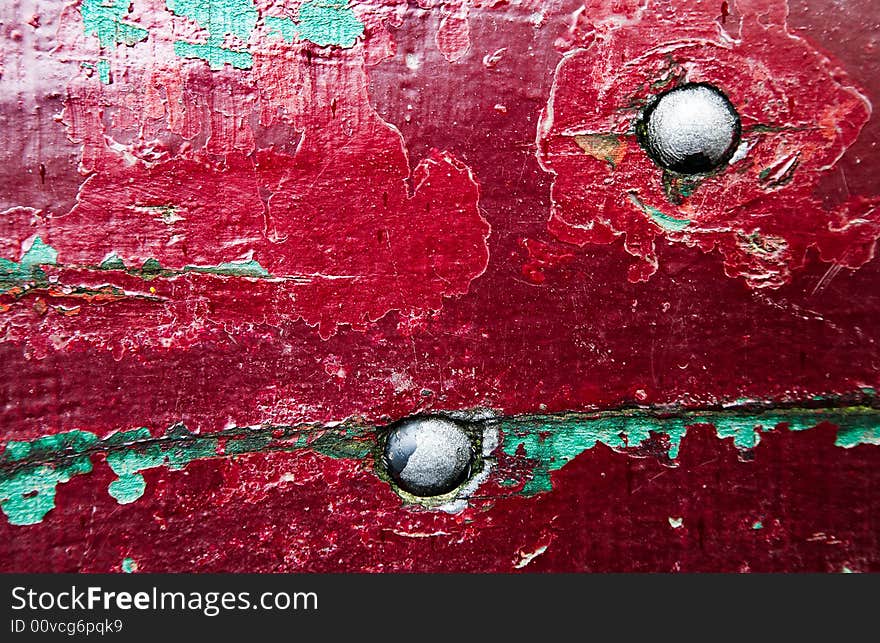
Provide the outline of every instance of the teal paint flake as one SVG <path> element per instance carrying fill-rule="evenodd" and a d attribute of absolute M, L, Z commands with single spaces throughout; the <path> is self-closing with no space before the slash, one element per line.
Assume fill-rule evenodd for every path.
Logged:
<path fill-rule="evenodd" d="M 104 270 L 125 270 L 126 267 L 122 259 L 116 253 L 110 253 L 99 265 L 99 269 Z"/>
<path fill-rule="evenodd" d="M 312 42 L 320 46 L 334 45 L 349 49 L 364 32 L 364 25 L 357 18 L 346 0 L 306 0 L 300 7 L 298 13 L 298 38 Z"/>
<path fill-rule="evenodd" d="M 784 409 L 708 411 L 684 411 L 677 413 L 661 414 L 644 409 L 633 409 L 592 414 L 570 414 L 555 416 L 522 416 L 505 419 L 501 425 L 504 435 L 503 450 L 507 455 L 532 461 L 532 474 L 521 492 L 525 496 L 551 490 L 551 474 L 585 451 L 601 443 L 615 450 L 641 446 L 653 434 L 664 437 L 668 446 L 668 458 L 674 461 L 678 456 L 681 443 L 689 428 L 698 425 L 712 425 L 719 438 L 732 440 L 737 448 L 743 450 L 753 449 L 758 445 L 761 433 L 784 426 L 793 431 L 808 430 L 826 421 L 838 427 L 835 445 L 846 449 L 861 444 L 880 445 L 880 413 L 872 407 L 843 407 L 834 409 Z"/>
<path fill-rule="evenodd" d="M 679 232 L 684 230 L 691 224 L 690 220 L 676 218 L 666 214 L 658 209 L 643 203 L 638 198 L 634 192 L 629 192 L 629 200 L 635 205 L 655 223 L 665 230 L 673 232 Z"/>
<path fill-rule="evenodd" d="M 267 17 L 264 22 L 270 34 L 280 36 L 284 41 L 306 40 L 321 46 L 335 46 L 343 48 L 352 48 L 365 31 L 364 25 L 357 17 L 346 0 L 307 0 L 299 8 L 297 21 L 281 17 Z"/>
<path fill-rule="evenodd" d="M 227 64 L 240 69 L 252 68 L 253 62 L 252 54 L 247 50 L 247 42 L 257 23 L 258 13 L 255 4 L 250 0 L 166 0 L 166 7 L 176 15 L 191 19 L 207 31 L 208 37 L 205 43 L 196 43 L 179 40 L 174 43 L 175 54 L 185 58 L 195 58 L 207 61 L 211 70 L 220 70 Z M 242 41 L 242 48 L 234 49 L 225 46 L 226 37 L 231 35 Z"/>
<path fill-rule="evenodd" d="M 80 10 L 86 35 L 97 37 L 102 48 L 106 49 L 118 44 L 130 46 L 144 40 L 149 36 L 147 30 L 124 20 L 131 6 L 131 0 L 82 0 Z"/>
<path fill-rule="evenodd" d="M 101 83 L 106 84 L 110 84 L 111 77 L 110 76 L 110 62 L 106 59 L 100 59 L 97 64 L 97 69 Z"/>
<path fill-rule="evenodd" d="M 214 266 L 203 266 L 189 265 L 184 268 L 184 271 L 229 276 L 252 277 L 266 278 L 271 276 L 269 272 L 256 260 L 224 262 Z"/>
<path fill-rule="evenodd" d="M 756 521 L 752 524 L 751 528 L 754 530 L 760 530 L 764 527 L 761 521 Z"/>
<path fill-rule="evenodd" d="M 55 497 L 58 484 L 68 482 L 73 476 L 92 472 L 91 459 L 82 453 L 98 441 L 97 436 L 89 432 L 72 431 L 43 437 L 30 442 L 10 441 L 0 457 L 0 507 L 12 525 L 30 525 L 40 523 L 47 513 L 55 507 Z M 52 462 L 45 461 L 54 458 Z"/>
<path fill-rule="evenodd" d="M 107 491 L 121 504 L 128 504 L 138 499 L 145 493 L 146 483 L 141 471 L 148 469 L 155 468 L 164 464 L 165 459 L 158 444 L 152 443 L 142 447 L 134 446 L 127 448 L 109 451 L 106 456 L 108 464 L 118 478 L 110 483 Z M 138 441 L 147 441 L 151 439 L 151 435 L 148 429 L 143 428 L 116 433 L 105 440 L 105 444 L 110 447 L 120 444 L 125 444 Z"/>
<path fill-rule="evenodd" d="M 43 242 L 40 237 L 36 237 L 28 250 L 24 252 L 18 262 L 6 259 L 0 257 L 0 294 L 17 285 L 29 283 L 44 283 L 47 277 L 40 266 L 57 265 L 58 254 L 56 250 Z"/>
<path fill-rule="evenodd" d="M 137 565 L 133 558 L 127 557 L 122 560 L 121 567 L 123 573 L 131 573 L 137 570 Z"/>
<path fill-rule="evenodd" d="M 279 36 L 284 40 L 288 42 L 293 42 L 298 36 L 298 31 L 296 23 L 291 18 L 277 17 L 270 16 L 265 18 L 265 25 L 270 36 Z"/>

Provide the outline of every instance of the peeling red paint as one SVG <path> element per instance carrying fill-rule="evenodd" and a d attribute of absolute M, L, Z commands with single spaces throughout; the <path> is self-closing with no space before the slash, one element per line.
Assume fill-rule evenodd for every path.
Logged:
<path fill-rule="evenodd" d="M 862 97 L 880 101 L 878 59 L 872 55 L 871 2 L 854 0 L 844 8 L 813 0 L 793 2 L 788 29 L 804 40 L 787 40 L 777 16 L 754 17 L 732 1 L 721 25 L 721 3 L 672 4 L 614 3 L 616 17 L 592 1 L 569 32 L 579 2 L 469 3 L 466 49 L 459 20 L 444 52 L 438 45 L 443 11 L 389 2 L 354 5 L 366 32 L 351 50 L 279 41 L 255 29 L 250 70 L 210 70 L 205 62 L 175 59 L 172 40 L 198 36 L 195 26 L 164 11 L 162 0 L 134 0 L 130 20 L 151 32 L 149 40 L 108 52 L 113 84 L 101 85 L 96 68 L 97 44 L 84 37 L 77 11 L 48 3 L 33 28 L 29 3 L 17 0 L 2 9 L 20 14 L 19 39 L 3 37 L 3 130 L 23 133 L 0 143 L 0 256 L 16 262 L 37 236 L 59 249 L 59 266 L 44 266 L 46 284 L 0 294 L 0 444 L 77 429 L 103 436 L 144 425 L 155 435 L 179 421 L 198 434 L 257 423 L 336 422 L 352 416 L 383 424 L 417 412 L 485 407 L 507 414 L 648 405 L 717 404 L 742 397 L 780 403 L 880 386 L 880 268 L 869 259 L 875 223 L 877 115 L 868 117 Z M 146 495 L 123 507 L 105 493 L 113 474 L 100 460 L 92 474 L 60 485 L 55 509 L 38 525 L 17 527 L 0 520 L 2 569 L 114 571 L 129 556 L 141 571 L 466 570 L 470 571 L 689 570 L 877 571 L 877 446 L 835 447 L 832 428 L 799 433 L 772 432 L 747 457 L 708 431 L 687 433 L 677 468 L 646 451 L 619 453 L 598 445 L 554 473 L 552 491 L 526 499 L 501 484 L 513 465 L 502 457 L 471 508 L 455 514 L 409 508 L 372 472 L 370 460 L 332 459 L 312 453 L 263 453 L 191 462 L 181 471 L 148 470 Z M 539 168 L 534 143 L 562 50 L 585 46 L 637 58 L 643 49 L 685 33 L 712 41 L 680 47 L 708 69 L 710 51 L 740 70 L 739 47 L 761 56 L 779 45 L 832 80 L 825 130 L 764 134 L 767 144 L 794 141 L 814 153 L 765 203 L 781 203 L 798 224 L 775 218 L 791 254 L 760 265 L 725 232 L 704 244 L 620 218 L 608 245 L 564 242 L 548 230 L 552 176 Z M 252 259 L 274 277 L 135 273 L 149 257 L 168 269 Z M 650 249 L 659 264 L 649 282 L 629 282 L 625 245 L 641 257 Z M 795 76 L 789 89 L 797 112 L 828 89 Z M 755 274 L 757 268 L 787 283 L 761 291 L 726 275 Z M 658 195 L 654 165 L 633 169 L 641 196 Z M 742 19 L 769 44 L 719 42 L 721 32 L 739 39 Z M 125 255 L 127 271 L 93 269 L 113 250 Z M 626 154 L 610 155 L 619 168 L 636 161 L 642 149 L 629 146 Z M 608 163 L 590 164 L 601 188 Z M 582 163 L 593 163 L 576 141 L 571 149 Z M 359 285 L 327 277 L 356 273 Z M 383 214 L 386 191 L 396 216 Z"/>
<path fill-rule="evenodd" d="M 543 167 L 554 174 L 550 230 L 558 239 L 574 244 L 607 243 L 623 235 L 626 251 L 639 260 L 629 268 L 630 281 L 647 280 L 657 269 L 655 238 L 660 237 L 722 253 L 727 275 L 744 278 L 751 287 L 778 287 L 791 281 L 791 270 L 802 265 L 807 248 L 817 247 L 823 260 L 854 269 L 871 259 L 880 230 L 879 200 L 854 197 L 828 211 L 816 195 L 818 184 L 853 143 L 870 116 L 869 103 L 845 72 L 803 40 L 792 35 L 786 26 L 787 2 L 735 1 L 736 16 L 719 20 L 718 2 L 590 2 L 577 14 L 564 46 L 570 50 L 559 66 L 538 133 L 538 155 Z M 650 159 L 636 141 L 635 124 L 648 97 L 684 82 L 710 82 L 725 92 L 739 111 L 743 128 L 742 154 L 735 155 L 728 167 L 681 190 Z M 582 149 L 577 137 L 600 135 L 617 137 L 614 161 Z M 683 223 L 670 230 L 652 219 L 648 210 Z"/>

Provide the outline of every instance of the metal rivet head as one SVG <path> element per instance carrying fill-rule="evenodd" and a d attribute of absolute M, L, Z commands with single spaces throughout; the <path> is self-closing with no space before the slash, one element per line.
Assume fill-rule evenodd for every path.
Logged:
<path fill-rule="evenodd" d="M 401 489 L 416 496 L 424 497 L 442 495 L 454 489 L 468 478 L 474 456 L 474 445 L 469 435 L 459 423 L 443 416 L 409 418 L 393 426 L 388 434 L 384 451 L 384 464 L 389 474 Z"/>
<path fill-rule="evenodd" d="M 687 174 L 695 174 L 708 172 L 728 162 L 740 142 L 741 125 L 738 113 L 728 98 L 718 89 L 705 83 L 690 83 L 665 92 L 648 105 L 637 128 L 641 144 L 656 163 L 667 170 Z"/>

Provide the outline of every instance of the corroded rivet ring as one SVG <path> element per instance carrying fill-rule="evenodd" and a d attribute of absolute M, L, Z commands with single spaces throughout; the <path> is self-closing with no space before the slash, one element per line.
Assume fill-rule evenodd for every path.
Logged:
<path fill-rule="evenodd" d="M 741 128 L 740 117 L 732 103 L 722 91 L 707 83 L 689 83 L 670 90 L 660 95 L 650 102 L 636 127 L 639 140 L 651 158 L 664 169 L 685 174 L 696 174 L 709 172 L 727 163 L 735 152 L 740 142 Z"/>
<path fill-rule="evenodd" d="M 389 475 L 402 490 L 415 496 L 424 497 L 436 496 L 448 493 L 469 478 L 475 454 L 474 444 L 466 429 L 459 423 L 444 416 L 424 416 L 405 419 L 389 428 L 383 453 L 383 463 Z"/>

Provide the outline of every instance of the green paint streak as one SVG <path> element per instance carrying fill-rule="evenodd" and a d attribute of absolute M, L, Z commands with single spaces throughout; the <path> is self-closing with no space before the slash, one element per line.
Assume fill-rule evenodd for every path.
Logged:
<path fill-rule="evenodd" d="M 601 443 L 613 449 L 642 447 L 653 434 L 663 439 L 668 448 L 668 459 L 675 460 L 678 456 L 681 443 L 689 427 L 700 425 L 712 425 L 720 438 L 732 439 L 737 448 L 747 450 L 758 446 L 761 432 L 784 426 L 793 431 L 806 430 L 826 421 L 838 427 L 835 446 L 851 448 L 859 444 L 880 444 L 880 413 L 872 407 L 843 407 L 835 409 L 786 409 L 711 411 L 698 411 L 663 414 L 640 409 L 591 414 L 571 414 L 555 416 L 523 416 L 506 419 L 501 424 L 504 437 L 503 451 L 512 457 L 523 457 L 533 462 L 532 476 L 521 491 L 525 496 L 551 490 L 551 473 L 559 469 L 581 453 Z"/>
<path fill-rule="evenodd" d="M 208 62 L 210 69 L 217 70 L 228 64 L 236 68 L 245 69 L 252 67 L 253 59 L 247 48 L 247 42 L 257 23 L 258 13 L 252 0 L 166 0 L 166 7 L 176 15 L 191 19 L 207 31 L 208 37 L 205 43 L 194 43 L 183 41 L 175 41 L 174 46 L 175 54 L 182 57 L 202 59 Z M 226 37 L 231 35 L 243 42 L 241 48 L 233 49 L 225 46 Z"/>
<path fill-rule="evenodd" d="M 260 278 L 270 278 L 271 274 L 256 260 L 240 260 L 220 263 L 212 266 L 188 265 L 179 270 L 163 268 L 158 260 L 151 258 L 146 260 L 140 268 L 127 269 L 122 259 L 114 253 L 105 258 L 96 268 L 103 270 L 124 270 L 129 274 L 136 276 L 148 281 L 161 277 L 174 277 L 186 273 L 197 273 L 224 276 Z"/>
<path fill-rule="evenodd" d="M 639 200 L 635 193 L 631 192 L 629 196 L 630 201 L 657 224 L 666 230 L 675 232 L 682 231 L 690 225 L 691 221 L 686 219 L 679 219 L 666 214 L 658 209 L 643 203 Z"/>
<path fill-rule="evenodd" d="M 269 272 L 258 262 L 254 260 L 224 262 L 214 266 L 200 266 L 190 265 L 185 267 L 184 271 L 228 276 L 255 277 L 266 278 L 271 276 Z"/>
<path fill-rule="evenodd" d="M 100 440 L 93 432 L 75 431 L 41 437 L 31 441 L 10 441 L 0 456 L 0 506 L 12 525 L 38 524 L 53 507 L 57 486 L 74 476 L 92 471 L 91 454 L 106 453 L 106 461 L 117 477 L 109 486 L 109 492 L 121 505 L 133 502 L 145 494 L 146 482 L 142 471 L 164 466 L 177 471 L 196 460 L 264 452 L 309 450 L 335 458 L 368 459 L 375 447 L 375 428 L 351 421 L 331 428 L 318 425 L 238 427 L 206 435 L 193 434 L 182 423 L 169 427 L 161 437 L 154 437 L 146 427 L 119 432 Z M 838 427 L 835 445 L 848 449 L 861 444 L 880 445 L 880 409 L 869 406 L 843 406 L 832 408 L 757 408 L 752 400 L 739 407 L 723 410 L 629 409 L 592 413 L 534 416 L 517 416 L 492 420 L 503 434 L 502 450 L 510 457 L 526 461 L 532 472 L 519 493 L 527 496 L 551 490 L 551 475 L 581 453 L 601 443 L 615 450 L 639 449 L 651 438 L 651 451 L 664 447 L 671 462 L 677 458 L 681 442 L 691 426 L 711 425 L 720 438 L 732 440 L 738 449 L 752 449 L 759 443 L 761 432 L 783 427 L 799 432 L 826 422 Z M 517 478 L 503 482 L 511 486 L 521 483 Z"/>
<path fill-rule="evenodd" d="M 16 441 L 8 442 L 0 459 L 0 466 L 7 463 L 21 462 L 30 459 L 59 457 L 68 454 L 78 454 L 92 446 L 98 441 L 97 436 L 90 432 L 75 430 L 67 432 L 41 437 L 30 442 Z"/>
<path fill-rule="evenodd" d="M 148 34 L 147 30 L 135 25 L 126 22 L 122 19 L 127 15 L 131 5 L 131 0 L 83 0 L 80 9 L 83 21 L 85 33 L 97 37 L 102 48 L 108 48 L 118 44 L 122 44 L 130 46 L 147 38 Z"/>
<path fill-rule="evenodd" d="M 760 530 L 764 527 L 761 521 L 755 521 L 752 525 L 752 529 L 755 530 Z"/>
<path fill-rule="evenodd" d="M 271 434 L 261 433 L 254 435 L 246 435 L 236 439 L 231 439 L 226 442 L 224 452 L 228 455 L 239 455 L 263 450 L 271 443 L 272 439 Z"/>
<path fill-rule="evenodd" d="M 124 573 L 130 573 L 134 572 L 136 568 L 136 564 L 133 558 L 127 557 L 123 559 L 121 564 L 121 568 Z"/>
<path fill-rule="evenodd" d="M 0 457 L 0 505 L 12 525 L 38 524 L 53 507 L 57 485 L 67 481 L 74 475 L 92 472 L 92 454 L 106 452 L 106 461 L 117 477 L 108 487 L 109 494 L 121 504 L 128 504 L 142 497 L 147 489 L 143 471 L 164 466 L 178 471 L 194 460 L 261 452 L 269 450 L 292 451 L 308 449 L 336 458 L 363 458 L 369 454 L 373 445 L 373 428 L 357 425 L 345 425 L 328 429 L 317 425 L 247 428 L 238 427 L 204 436 L 191 433 L 183 424 L 175 424 L 167 429 L 162 437 L 153 437 L 147 428 L 138 428 L 113 434 L 100 441 L 94 433 L 75 431 L 42 437 L 29 442 L 10 441 Z"/>

